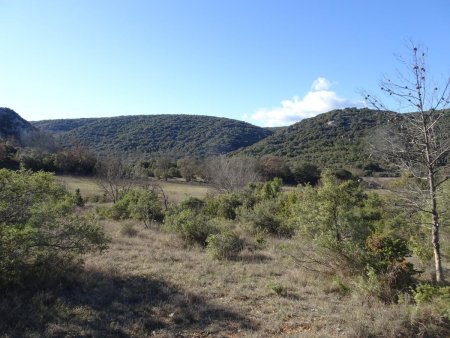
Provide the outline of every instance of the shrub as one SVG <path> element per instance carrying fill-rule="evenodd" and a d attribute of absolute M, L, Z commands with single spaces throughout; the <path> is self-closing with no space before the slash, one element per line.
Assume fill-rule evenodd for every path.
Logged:
<path fill-rule="evenodd" d="M 366 294 L 380 299 L 386 303 L 397 302 L 400 294 L 410 292 L 411 288 L 415 282 L 414 276 L 419 272 L 414 269 L 414 265 L 406 261 L 406 258 L 410 253 L 406 243 L 403 239 L 395 238 L 377 233 L 375 233 L 367 238 L 365 250 L 362 256 L 361 262 L 365 264 L 366 274 L 359 281 L 358 285 Z"/>
<path fill-rule="evenodd" d="M 133 189 L 126 194 L 111 207 L 107 213 L 109 217 L 116 220 L 125 219 L 133 219 L 143 221 L 146 226 L 149 226 L 152 221 L 160 222 L 163 220 L 164 216 L 158 194 L 154 189 L 147 190 Z"/>
<path fill-rule="evenodd" d="M 444 316 L 450 321 L 450 286 L 435 286 L 428 284 L 422 284 L 417 286 L 413 292 L 413 297 L 417 305 L 420 306 L 426 304 L 430 304 L 433 308 L 439 315 Z"/>
<path fill-rule="evenodd" d="M 165 220 L 165 224 L 168 229 L 176 233 L 188 244 L 198 244 L 202 246 L 206 246 L 208 236 L 219 232 L 218 228 L 210 223 L 206 217 L 191 210 L 174 210 L 168 214 Z"/>
<path fill-rule="evenodd" d="M 308 185 L 306 184 L 315 185 L 318 183 L 321 174 L 320 170 L 316 165 L 307 163 L 297 163 L 291 168 L 294 179 L 297 184 Z"/>
<path fill-rule="evenodd" d="M 15 172 L 4 169 L 0 171 L 0 257 L 0 288 L 10 285 L 16 285 L 31 277 L 34 281 L 46 278 L 58 272 L 63 271 L 73 263 L 81 262 L 81 256 L 87 252 L 106 249 L 108 240 L 103 231 L 94 218 L 90 216 L 80 216 L 73 214 L 73 200 L 63 187 L 56 182 L 52 174 L 40 172 L 21 171 Z"/>
<path fill-rule="evenodd" d="M 266 233 L 274 235 L 289 237 L 294 234 L 294 229 L 291 223 L 286 222 L 283 217 L 279 213 L 281 208 L 278 200 L 264 200 L 255 205 L 253 209 L 242 209 L 240 217 L 241 216 L 242 220 L 250 225 L 253 233 Z"/>
<path fill-rule="evenodd" d="M 84 203 L 85 204 L 80 192 L 80 189 L 77 188 L 73 197 L 74 201 L 74 204 L 79 207 L 84 207 Z"/>
<path fill-rule="evenodd" d="M 276 294 L 280 296 L 282 295 L 286 295 L 286 291 L 282 284 L 281 284 L 278 282 L 270 281 L 267 285 L 267 287 L 271 290 Z"/>
<path fill-rule="evenodd" d="M 232 220 L 236 218 L 236 210 L 242 203 L 238 195 L 236 194 L 222 194 L 208 199 L 205 206 L 203 210 L 204 214 L 212 218 L 218 217 L 221 218 Z"/>
<path fill-rule="evenodd" d="M 405 240 L 375 233 L 367 238 L 366 244 L 368 255 L 368 264 L 377 274 L 381 276 L 382 281 L 388 288 L 393 290 L 404 291 L 410 288 L 414 282 L 413 276 L 419 272 L 414 269 L 413 264 L 408 262 L 405 260 L 410 254 L 407 244 Z"/>
<path fill-rule="evenodd" d="M 205 202 L 202 200 L 198 198 L 194 197 L 188 197 L 180 203 L 179 208 L 182 209 L 188 209 L 190 210 L 199 212 L 205 205 Z"/>
<path fill-rule="evenodd" d="M 254 183 L 250 184 L 250 188 L 254 197 L 259 201 L 263 200 L 274 199 L 280 195 L 282 186 L 282 180 L 279 178 L 274 178 L 273 180 L 263 183 Z"/>
<path fill-rule="evenodd" d="M 224 230 L 217 234 L 212 234 L 208 236 L 207 240 L 207 251 L 213 258 L 218 259 L 231 259 L 236 257 L 242 249 L 243 245 L 242 241 L 238 235 L 229 230 Z"/>

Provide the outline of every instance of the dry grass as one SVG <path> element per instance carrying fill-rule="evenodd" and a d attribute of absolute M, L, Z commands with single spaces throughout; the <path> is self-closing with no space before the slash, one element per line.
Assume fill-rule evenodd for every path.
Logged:
<path fill-rule="evenodd" d="M 63 185 L 65 186 L 68 191 L 73 192 L 77 189 L 80 189 L 81 195 L 82 193 L 83 198 L 87 197 L 102 196 L 103 192 L 101 188 L 95 181 L 93 178 L 86 177 L 68 176 L 56 176 L 57 180 Z"/>
<path fill-rule="evenodd" d="M 187 183 L 179 181 L 158 181 L 148 179 L 150 180 L 137 180 L 134 182 L 136 186 L 141 186 L 144 184 L 156 184 L 160 186 L 170 201 L 176 203 L 188 197 L 204 198 L 208 193 L 214 190 L 212 187 L 205 184 L 195 183 Z M 81 195 L 85 198 L 91 199 L 94 197 L 102 197 L 104 192 L 100 186 L 96 183 L 95 178 L 71 176 L 57 176 L 57 178 L 70 192 L 74 192 L 77 188 L 80 189 Z"/>
<path fill-rule="evenodd" d="M 283 248 L 290 245 L 288 241 L 273 239 L 269 240 L 265 248 L 259 251 L 249 246 L 235 261 L 213 261 L 201 248 L 186 248 L 174 235 L 165 233 L 157 229 L 146 229 L 140 224 L 133 224 L 137 232 L 134 236 L 128 236 L 121 231 L 123 224 L 104 220 L 105 228 L 112 238 L 110 250 L 102 255 L 87 256 L 84 272 L 80 272 L 74 282 L 61 284 L 52 289 L 9 295 L 0 301 L 0 332 L 6 337 L 202 337 L 410 337 L 421 333 L 425 336 L 450 334 L 450 332 L 436 329 L 429 335 L 424 332 L 424 327 L 430 330 L 430 325 L 421 327 L 413 321 L 412 307 L 407 305 L 394 305 L 388 306 L 361 297 L 356 293 L 344 294 L 332 279 L 300 270 L 284 253 Z M 274 292 L 273 284 L 282 287 L 282 292 Z"/>

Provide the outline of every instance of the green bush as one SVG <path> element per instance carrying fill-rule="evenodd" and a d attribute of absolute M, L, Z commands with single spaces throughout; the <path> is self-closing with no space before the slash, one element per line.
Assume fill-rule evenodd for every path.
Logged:
<path fill-rule="evenodd" d="M 294 227 L 289 223 L 279 214 L 281 208 L 279 200 L 263 200 L 255 205 L 252 209 L 241 209 L 240 218 L 246 223 L 250 225 L 253 233 L 266 233 L 280 236 L 289 237 L 294 234 Z"/>
<path fill-rule="evenodd" d="M 283 183 L 280 178 L 275 178 L 272 180 L 267 182 L 261 183 L 254 183 L 250 184 L 250 188 L 254 197 L 259 201 L 277 198 L 280 194 Z"/>
<path fill-rule="evenodd" d="M 413 297 L 418 307 L 428 305 L 432 307 L 432 311 L 437 312 L 439 316 L 443 316 L 450 320 L 450 286 L 435 286 L 428 284 L 420 284 L 413 291 Z"/>
<path fill-rule="evenodd" d="M 437 299 L 441 299 L 446 301 L 450 312 L 450 286 L 435 286 L 428 284 L 419 284 L 413 292 L 413 296 L 416 303 L 419 304 L 436 301 Z"/>
<path fill-rule="evenodd" d="M 367 264 L 382 278 L 382 282 L 386 284 L 387 287 L 393 290 L 404 291 L 410 288 L 414 283 L 414 276 L 419 272 L 414 269 L 413 264 L 406 261 L 407 257 L 411 255 L 406 241 L 401 239 L 375 233 L 368 237 L 366 242 L 367 254 Z"/>
<path fill-rule="evenodd" d="M 164 215 L 159 197 L 156 191 L 152 189 L 148 190 L 133 189 L 126 194 L 109 209 L 107 216 L 115 220 L 126 219 L 133 219 L 143 221 L 146 226 L 149 226 L 151 222 L 162 222 Z"/>
<path fill-rule="evenodd" d="M 73 263 L 81 261 L 81 256 L 87 252 L 106 249 L 108 240 L 102 229 L 93 217 L 73 214 L 73 200 L 63 187 L 56 182 L 52 174 L 40 172 L 36 173 L 22 170 L 17 172 L 1 169 L 0 177 L 0 288 L 10 285 L 16 285 L 30 278 L 34 281 L 44 279 L 64 270 Z"/>
<path fill-rule="evenodd" d="M 202 200 L 198 198 L 194 197 L 188 197 L 180 203 L 179 208 L 182 209 L 187 209 L 198 212 L 202 210 L 205 205 L 205 202 Z"/>
<path fill-rule="evenodd" d="M 203 215 L 187 209 L 185 210 L 174 210 L 169 213 L 168 214 L 165 219 L 165 224 L 168 229 L 176 233 L 188 244 L 198 244 L 204 247 L 207 243 L 207 239 L 209 235 L 218 233 L 219 229 L 208 221 L 209 220 Z"/>
<path fill-rule="evenodd" d="M 267 287 L 271 290 L 276 294 L 280 296 L 285 296 L 286 294 L 286 290 L 283 286 L 283 285 L 278 282 L 270 281 L 267 285 Z"/>
<path fill-rule="evenodd" d="M 209 216 L 211 218 L 215 218 L 217 217 L 232 220 L 236 218 L 236 210 L 242 203 L 238 195 L 236 194 L 221 194 L 208 199 L 207 198 L 206 204 L 203 211 L 205 215 Z"/>
<path fill-rule="evenodd" d="M 242 249 L 243 245 L 242 241 L 238 235 L 229 230 L 224 230 L 219 233 L 209 235 L 207 239 L 207 251 L 213 258 L 218 259 L 231 259 L 236 257 Z"/>
<path fill-rule="evenodd" d="M 81 195 L 80 191 L 81 190 L 77 188 L 74 194 L 73 198 L 74 200 L 74 204 L 79 207 L 84 207 L 85 203 Z"/>

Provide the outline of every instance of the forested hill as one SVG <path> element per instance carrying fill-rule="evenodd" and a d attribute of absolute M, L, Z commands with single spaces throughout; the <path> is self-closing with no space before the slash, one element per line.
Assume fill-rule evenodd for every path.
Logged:
<path fill-rule="evenodd" d="M 266 155 L 276 155 L 316 164 L 322 167 L 338 167 L 349 166 L 362 168 L 370 162 L 366 139 L 376 127 L 384 125 L 396 114 L 367 109 L 348 108 L 341 110 L 334 110 L 309 119 L 305 119 L 295 124 L 277 131 L 272 135 L 237 153 L 260 157 Z"/>
<path fill-rule="evenodd" d="M 20 144 L 25 145 L 30 142 L 36 137 L 38 133 L 38 129 L 32 126 L 29 122 L 25 120 L 19 115 L 14 111 L 8 108 L 0 108 L 0 139 L 11 139 Z"/>
<path fill-rule="evenodd" d="M 232 152 L 240 148 L 249 146 L 272 134 L 272 131 L 240 121 L 225 118 L 191 115 L 141 115 L 139 116 L 126 116 L 106 118 L 74 119 L 52 120 L 33 122 L 33 125 L 45 131 L 57 132 L 63 145 L 80 143 L 100 154 L 114 153 L 133 154 L 168 154 L 178 157 L 189 155 L 197 157 L 204 157 Z"/>

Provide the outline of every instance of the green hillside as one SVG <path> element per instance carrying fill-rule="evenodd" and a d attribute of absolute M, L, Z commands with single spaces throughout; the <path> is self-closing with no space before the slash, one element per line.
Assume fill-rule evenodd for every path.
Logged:
<path fill-rule="evenodd" d="M 0 108 L 0 139 L 12 139 L 22 145 L 29 143 L 38 134 L 38 130 L 34 127 L 28 122 L 21 117 L 14 111 L 8 108 Z"/>
<path fill-rule="evenodd" d="M 121 153 L 129 155 L 150 154 L 168 154 L 178 157 L 189 155 L 197 157 L 204 157 L 232 152 L 240 148 L 249 146 L 272 134 L 272 131 L 240 121 L 217 117 L 188 115 L 141 115 L 139 116 L 126 116 L 106 118 L 76 119 L 43 121 L 33 122 L 34 126 L 46 131 L 57 133 L 62 143 L 67 146 L 77 143 L 83 144 L 99 154 L 114 153 Z"/>
<path fill-rule="evenodd" d="M 309 119 L 305 119 L 287 128 L 278 130 L 274 134 L 251 146 L 237 153 L 260 157 L 266 155 L 274 155 L 316 164 L 322 167 L 340 167 L 345 166 L 362 167 L 370 161 L 367 146 L 366 138 L 374 129 L 387 123 L 389 118 L 396 114 L 366 109 L 347 108 L 343 110 L 334 110 Z"/>

